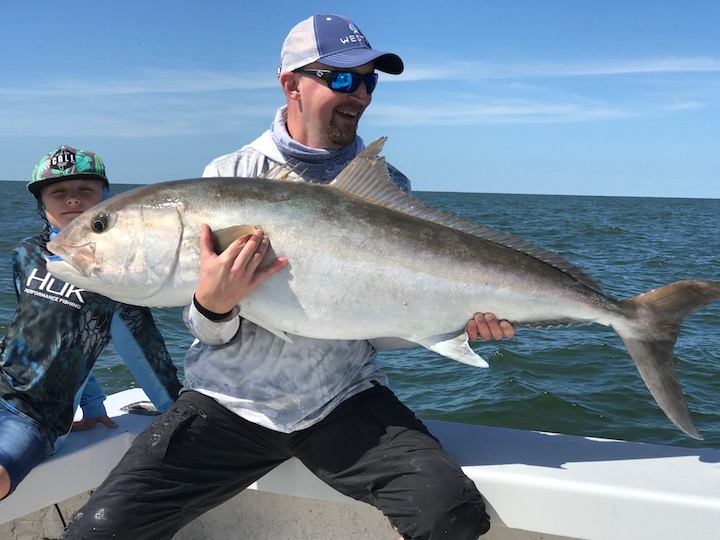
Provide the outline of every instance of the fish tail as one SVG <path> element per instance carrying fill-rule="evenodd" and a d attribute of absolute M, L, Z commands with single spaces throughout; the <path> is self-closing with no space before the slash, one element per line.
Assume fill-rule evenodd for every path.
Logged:
<path fill-rule="evenodd" d="M 688 280 L 670 284 L 620 302 L 621 309 L 625 312 L 629 320 L 628 324 L 614 326 L 624 343 L 647 387 L 660 407 L 671 421 L 686 434 L 697 439 L 703 439 L 693 424 L 673 363 L 673 352 L 682 323 L 694 311 L 708 304 L 720 301 L 720 282 L 712 281 Z"/>

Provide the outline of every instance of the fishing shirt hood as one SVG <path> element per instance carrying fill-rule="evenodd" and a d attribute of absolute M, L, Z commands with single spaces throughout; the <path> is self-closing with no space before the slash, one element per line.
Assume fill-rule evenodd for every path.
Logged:
<path fill-rule="evenodd" d="M 306 146 L 298 142 L 291 137 L 286 128 L 287 116 L 287 105 L 278 109 L 270 130 L 273 141 L 282 154 L 287 158 L 290 166 L 300 162 L 305 172 L 302 176 L 312 182 L 321 183 L 328 183 L 334 180 L 337 176 L 366 146 L 360 136 L 356 135 L 354 141 L 349 145 L 335 150 L 319 149 Z"/>
<path fill-rule="evenodd" d="M 43 223 L 43 230 L 41 234 L 41 238 L 44 244 L 45 243 L 49 242 L 60 230 L 49 222 L 44 204 L 41 197 L 37 197 L 37 205 L 38 213 Z"/>

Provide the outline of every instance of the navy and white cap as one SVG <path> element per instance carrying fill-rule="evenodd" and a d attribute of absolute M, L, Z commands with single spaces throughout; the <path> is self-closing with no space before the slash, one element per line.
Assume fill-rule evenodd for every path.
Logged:
<path fill-rule="evenodd" d="M 372 49 L 371 45 L 357 26 L 347 18 L 336 15 L 314 15 L 296 25 L 290 32 L 284 41 L 281 52 L 281 63 L 278 73 L 296 70 L 314 62 L 320 62 L 333 68 L 354 68 L 373 61 L 375 69 L 392 74 L 401 74 L 404 68 L 404 64 L 398 55 Z"/>

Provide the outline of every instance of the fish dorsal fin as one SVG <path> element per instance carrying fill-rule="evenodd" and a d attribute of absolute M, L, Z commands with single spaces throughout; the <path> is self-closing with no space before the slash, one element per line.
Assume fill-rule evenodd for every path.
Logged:
<path fill-rule="evenodd" d="M 291 167 L 289 162 L 285 162 L 276 164 L 267 171 L 259 176 L 259 178 L 272 180 L 289 181 L 297 181 L 298 177 L 301 177 L 305 172 L 304 170 L 297 173 L 296 172 L 300 164 L 299 162 Z M 291 176 L 294 172 L 296 175 Z"/>
<path fill-rule="evenodd" d="M 370 144 L 343 170 L 329 186 L 367 201 L 405 213 L 424 220 L 434 222 L 484 239 L 491 242 L 516 250 L 550 265 L 571 276 L 584 285 L 601 293 L 603 288 L 590 276 L 582 270 L 555 253 L 509 234 L 474 223 L 455 214 L 438 210 L 427 205 L 413 196 L 406 193 L 395 185 L 390 176 L 385 159 L 378 156 L 387 138 L 381 137 Z"/>

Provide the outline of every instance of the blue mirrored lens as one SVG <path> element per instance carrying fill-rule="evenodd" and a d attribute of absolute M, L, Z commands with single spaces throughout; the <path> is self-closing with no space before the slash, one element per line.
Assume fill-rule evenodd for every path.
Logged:
<path fill-rule="evenodd" d="M 374 90 L 377 84 L 378 80 L 378 74 L 373 73 L 364 77 L 364 82 L 365 82 L 368 94 L 371 94 Z"/>
<path fill-rule="evenodd" d="M 360 85 L 359 76 L 353 73 L 347 72 L 334 72 L 331 84 L 331 89 L 346 92 L 353 92 Z"/>
<path fill-rule="evenodd" d="M 332 72 L 332 80 L 330 84 L 330 88 L 336 91 L 347 93 L 351 93 L 356 91 L 362 82 L 365 82 L 368 94 L 372 93 L 376 86 L 378 78 L 377 74 L 362 75 L 350 72 Z"/>

